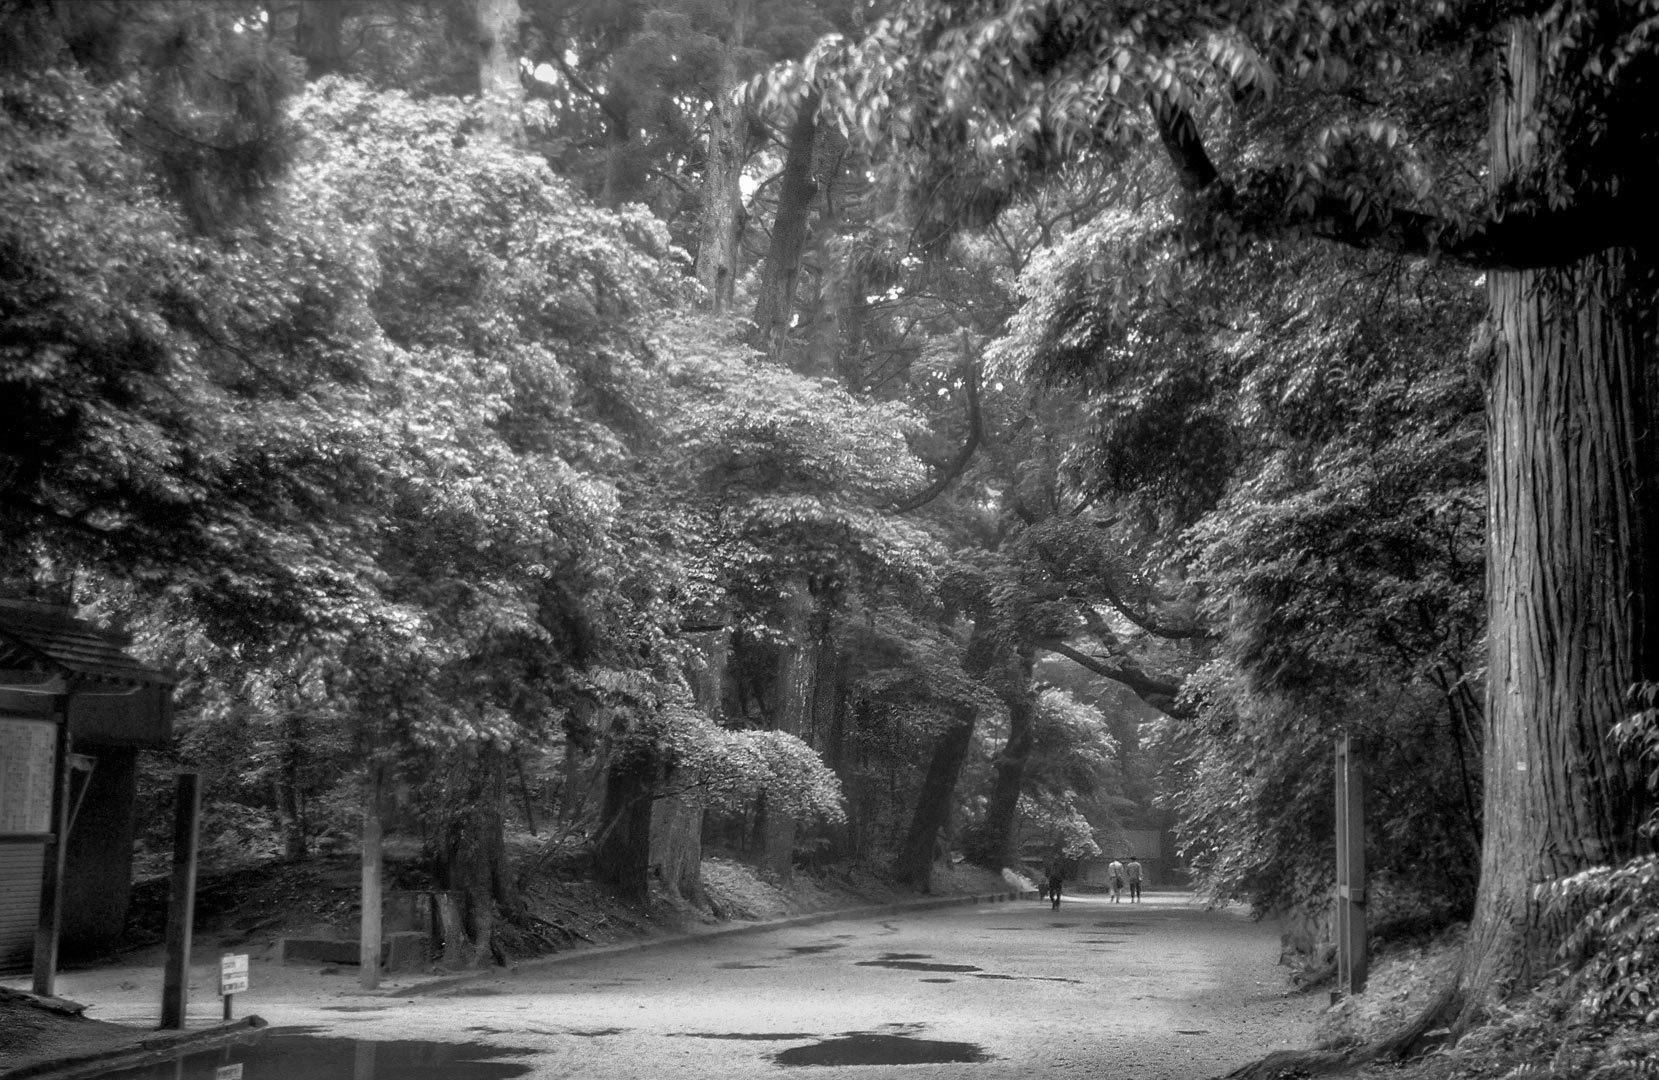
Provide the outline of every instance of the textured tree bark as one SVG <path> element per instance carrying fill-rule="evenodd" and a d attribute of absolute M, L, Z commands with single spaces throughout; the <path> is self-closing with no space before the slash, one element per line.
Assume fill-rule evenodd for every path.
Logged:
<path fill-rule="evenodd" d="M 1640 776 L 1609 742 L 1610 729 L 1631 709 L 1625 695 L 1632 683 L 1659 675 L 1654 548 L 1659 501 L 1642 330 L 1623 299 L 1634 292 L 1628 253 L 1612 249 L 1557 270 L 1493 272 L 1488 287 L 1496 344 L 1488 407 L 1488 580 L 1489 664 L 1481 879 L 1462 984 L 1468 998 L 1464 1023 L 1478 1018 L 1484 1004 L 1531 985 L 1547 969 L 1567 923 L 1564 914 L 1548 912 L 1533 891 L 1538 884 L 1596 864 L 1620 861 L 1635 853 L 1648 802 Z M 1511 29 L 1506 82 L 1493 113 L 1492 178 L 1498 191 L 1536 161 L 1536 104 L 1544 67 L 1544 42 L 1530 23 L 1517 21 Z"/>
<path fill-rule="evenodd" d="M 797 575 L 786 584 L 784 630 L 785 643 L 779 659 L 774 729 L 808 740 L 811 736 L 820 640 L 815 617 L 815 602 L 805 575 Z M 792 815 L 767 805 L 763 809 L 761 865 L 786 881 L 792 876 L 792 855 L 797 829 Z"/>
<path fill-rule="evenodd" d="M 1008 708 L 1010 727 L 1007 743 L 994 764 L 994 782 L 986 814 L 988 846 L 995 870 L 1018 866 L 1017 809 L 1023 783 L 1024 768 L 1032 750 L 1033 733 L 1032 729 L 1036 703 L 1032 688 L 1033 655 L 1028 651 L 1020 654 L 999 677 L 998 693 Z"/>
<path fill-rule="evenodd" d="M 923 891 L 929 889 L 936 845 L 941 831 L 948 823 L 957 780 L 972 744 L 977 715 L 970 706 L 959 707 L 956 721 L 941 735 L 932 755 L 918 797 L 905 843 L 895 869 L 895 875 L 901 883 Z"/>
<path fill-rule="evenodd" d="M 446 925 L 445 962 L 465 966 L 481 961 L 490 953 L 498 906 L 512 907 L 514 899 L 506 871 L 505 814 L 507 795 L 507 755 L 494 745 L 485 744 L 458 755 L 450 771 L 450 804 L 445 814 L 442 844 L 437 866 L 439 881 L 457 906 L 456 936 L 451 938 Z"/>
<path fill-rule="evenodd" d="M 703 804 L 694 794 L 667 794 L 657 799 L 653 805 L 650 841 L 650 863 L 668 889 L 680 896 L 695 900 L 701 896 L 700 868 L 702 851 Z M 695 702 L 706 714 L 717 722 L 721 719 L 724 685 L 729 655 L 729 631 L 721 630 L 704 633 L 699 644 L 704 664 L 690 679 Z M 665 779 L 671 788 L 675 778 L 670 774 Z"/>
<path fill-rule="evenodd" d="M 632 137 L 629 116 L 606 116 L 606 169 L 600 200 L 607 209 L 615 210 L 627 203 L 639 201 L 645 189 L 645 169 L 642 149 Z M 614 102 L 621 96 L 613 90 L 606 97 Z"/>
<path fill-rule="evenodd" d="M 285 857 L 292 861 L 302 861 L 308 857 L 308 824 L 303 788 L 306 736 L 305 714 L 297 708 L 289 712 L 285 723 L 283 757 L 279 789 L 284 842 Z"/>
<path fill-rule="evenodd" d="M 606 791 L 601 814 L 602 830 L 594 852 L 598 878 L 626 897 L 639 900 L 648 896 L 653 802 L 659 778 L 659 768 L 652 755 L 636 754 L 612 763 L 607 773 Z"/>
<path fill-rule="evenodd" d="M 709 131 L 703 190 L 704 201 L 695 269 L 698 280 L 708 291 L 709 308 L 719 314 L 730 309 L 739 270 L 740 240 L 744 224 L 740 178 L 748 156 L 747 133 L 747 107 L 735 54 L 743 46 L 752 12 L 753 0 L 736 0 L 730 40 L 722 56 L 709 116 Z"/>
<path fill-rule="evenodd" d="M 794 312 L 796 290 L 812 204 L 818 190 L 812 174 L 817 145 L 817 113 L 820 97 L 814 90 L 799 105 L 788 135 L 786 155 L 769 246 L 763 267 L 754 319 L 757 346 L 775 360 L 782 356 Z"/>

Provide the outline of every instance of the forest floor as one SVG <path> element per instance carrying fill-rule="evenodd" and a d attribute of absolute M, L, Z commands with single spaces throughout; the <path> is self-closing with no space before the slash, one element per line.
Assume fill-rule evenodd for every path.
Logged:
<path fill-rule="evenodd" d="M 1553 1077 L 1575 1080 L 1631 1080 L 1659 1078 L 1659 1029 L 1640 1021 L 1591 1021 L 1574 1013 L 1575 994 L 1570 987 L 1552 982 L 1498 1014 L 1489 1024 L 1466 1032 L 1455 1044 L 1445 1041 L 1450 1032 L 1438 1033 L 1444 1044 L 1405 1062 L 1388 1061 L 1284 1073 L 1289 1078 L 1316 1075 L 1347 1080 L 1499 1080 Z M 1315 1029 L 1318 1049 L 1349 1051 L 1394 1035 L 1418 1018 L 1457 977 L 1464 940 L 1461 926 L 1430 940 L 1393 944 L 1373 959 L 1366 992 L 1332 1005 Z M 1328 983 L 1307 992 L 1328 993 Z"/>
<path fill-rule="evenodd" d="M 610 946 L 709 929 L 727 923 L 765 922 L 796 916 L 919 899 L 916 892 L 896 886 L 871 866 L 839 866 L 798 873 L 785 885 L 735 860 L 715 857 L 703 862 L 704 895 L 696 902 L 659 892 L 647 902 L 630 902 L 591 880 L 580 861 L 521 862 L 526 917 L 498 935 L 504 958 L 510 965 L 558 952 Z M 358 919 L 359 861 L 354 853 L 290 862 L 269 862 L 199 875 L 192 967 L 212 966 L 220 952 L 246 951 L 260 967 L 255 978 L 271 978 L 285 966 L 274 963 L 278 939 L 287 936 L 355 938 Z M 79 1014 L 82 1001 L 45 1004 L 0 985 L 0 1077 L 19 1068 L 90 1052 L 135 1045 L 156 1035 L 152 1027 L 139 1027 L 129 1018 L 114 1024 Z M 95 972 L 108 973 L 94 1012 L 132 1012 L 130 1002 L 142 996 L 141 1012 L 150 1015 L 160 998 L 131 974 L 135 968 L 153 975 L 161 970 L 168 881 L 154 878 L 137 884 L 123 941 L 106 955 L 60 965 L 64 983 L 84 983 Z M 1013 887 L 995 873 L 962 864 L 936 870 L 929 894 L 940 896 L 1006 893 Z M 387 986 L 426 981 L 455 971 L 433 963 L 420 970 L 389 977 Z M 392 890 L 421 886 L 411 866 L 389 862 L 388 877 Z M 214 1020 L 195 1015 L 202 1001 L 219 1004 L 212 992 L 197 986 L 189 1027 Z M 322 973 L 350 977 L 357 969 L 324 968 Z M 5 980 L 18 989 L 29 985 L 23 977 Z"/>

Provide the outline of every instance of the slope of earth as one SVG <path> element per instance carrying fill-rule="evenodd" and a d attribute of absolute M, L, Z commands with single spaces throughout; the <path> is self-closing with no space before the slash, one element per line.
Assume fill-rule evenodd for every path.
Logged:
<path fill-rule="evenodd" d="M 1451 1043 L 1449 1031 L 1430 1032 L 1428 1052 L 1406 1062 L 1385 1061 L 1344 1065 L 1336 1055 L 1322 1062 L 1309 1055 L 1273 1077 L 1327 1077 L 1337 1080 L 1538 1080 L 1650 1080 L 1659 1076 L 1659 1029 L 1638 1019 L 1591 1021 L 1574 1010 L 1578 995 L 1570 984 L 1552 982 Z M 1395 1034 L 1420 1016 L 1456 978 L 1467 927 L 1461 925 L 1431 940 L 1401 943 L 1374 959 L 1366 993 L 1342 1001 L 1325 1012 L 1315 1029 L 1315 1044 L 1324 1051 L 1352 1051 Z"/>

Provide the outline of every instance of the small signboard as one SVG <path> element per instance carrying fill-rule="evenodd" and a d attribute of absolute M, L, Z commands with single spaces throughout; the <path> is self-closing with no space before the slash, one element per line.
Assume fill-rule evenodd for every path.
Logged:
<path fill-rule="evenodd" d="M 243 1080 L 243 1063 L 242 1062 L 220 1065 L 216 1067 L 214 1080 Z"/>
<path fill-rule="evenodd" d="M 249 954 L 227 954 L 222 956 L 221 961 L 220 994 L 225 996 L 246 991 L 249 987 Z"/>

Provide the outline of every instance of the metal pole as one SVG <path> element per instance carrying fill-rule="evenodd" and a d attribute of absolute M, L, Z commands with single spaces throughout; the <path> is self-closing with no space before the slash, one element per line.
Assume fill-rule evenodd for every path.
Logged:
<path fill-rule="evenodd" d="M 172 873 L 166 933 L 166 954 L 160 1027 L 181 1030 L 185 1025 L 188 1001 L 190 955 L 192 939 L 194 898 L 197 867 L 201 794 L 199 773 L 181 770 L 177 777 Z"/>

